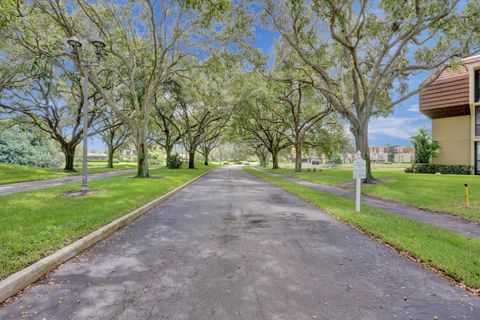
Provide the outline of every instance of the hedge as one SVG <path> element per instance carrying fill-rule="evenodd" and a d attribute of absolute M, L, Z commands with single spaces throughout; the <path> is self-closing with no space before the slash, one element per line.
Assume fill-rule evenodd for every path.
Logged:
<path fill-rule="evenodd" d="M 412 164 L 413 173 L 430 174 L 437 174 L 435 173 L 447 174 L 470 175 L 474 173 L 474 167 L 469 165 L 454 165 L 432 164 Z M 407 173 L 411 170 L 406 170 Z"/>

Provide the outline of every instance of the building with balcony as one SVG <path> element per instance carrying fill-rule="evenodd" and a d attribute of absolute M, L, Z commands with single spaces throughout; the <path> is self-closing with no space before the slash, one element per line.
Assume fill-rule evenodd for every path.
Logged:
<path fill-rule="evenodd" d="M 458 67 L 449 67 L 439 74 L 431 76 L 437 78 L 423 89 L 420 94 L 419 110 L 432 120 L 432 138 L 438 141 L 441 147 L 438 155 L 433 159 L 433 163 L 453 165 L 470 165 L 474 166 L 476 174 L 480 174 L 480 55 L 463 59 Z M 431 77 L 425 81 L 431 81 Z"/>
<path fill-rule="evenodd" d="M 388 145 L 386 146 L 369 146 L 370 157 L 370 161 L 375 163 L 379 163 L 388 162 L 389 160 L 388 156 L 389 152 L 389 147 Z"/>

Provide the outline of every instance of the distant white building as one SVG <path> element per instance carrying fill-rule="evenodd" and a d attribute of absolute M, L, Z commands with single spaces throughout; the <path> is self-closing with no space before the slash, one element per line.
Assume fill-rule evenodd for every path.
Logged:
<path fill-rule="evenodd" d="M 414 157 L 414 148 L 410 146 L 392 146 L 387 145 L 383 146 L 369 146 L 370 156 L 370 160 L 375 163 L 393 162 L 396 163 L 409 163 L 413 161 Z"/>
<path fill-rule="evenodd" d="M 88 161 L 97 160 L 106 160 L 108 159 L 108 155 L 104 153 L 98 153 L 94 152 L 96 153 L 88 153 L 87 155 L 87 159 Z"/>

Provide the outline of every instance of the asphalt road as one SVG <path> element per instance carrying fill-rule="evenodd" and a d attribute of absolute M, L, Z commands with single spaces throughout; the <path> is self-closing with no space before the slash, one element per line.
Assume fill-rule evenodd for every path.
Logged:
<path fill-rule="evenodd" d="M 0 184 L 0 195 L 4 195 L 14 193 L 35 190 L 42 189 L 82 181 L 82 175 L 76 175 L 74 176 L 69 176 L 57 178 L 38 180 L 23 182 L 7 184 Z M 88 174 L 88 180 L 95 180 L 129 173 L 136 172 L 136 169 L 127 169 L 123 170 L 118 170 L 99 173 Z"/>
<path fill-rule="evenodd" d="M 239 168 L 228 167 L 218 169 L 197 181 L 161 206 L 64 265 L 0 310 L 0 319 L 20 318 L 49 319 L 241 319 L 249 320 L 260 319 L 369 319 L 480 319 L 480 298 L 451 285 L 446 281 L 357 231 L 325 214 L 296 197 L 253 176 Z"/>

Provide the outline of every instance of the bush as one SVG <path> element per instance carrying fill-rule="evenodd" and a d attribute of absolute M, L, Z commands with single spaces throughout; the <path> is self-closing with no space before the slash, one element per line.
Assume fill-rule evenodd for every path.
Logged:
<path fill-rule="evenodd" d="M 178 154 L 173 154 L 175 155 L 170 155 L 167 159 L 167 168 L 172 169 L 178 169 L 182 167 L 183 163 L 183 162 Z"/>
<path fill-rule="evenodd" d="M 413 167 L 409 167 L 404 170 L 406 174 L 407 173 L 413 173 L 414 172 Z"/>
<path fill-rule="evenodd" d="M 415 157 L 415 163 L 422 163 L 429 164 L 432 158 L 439 152 L 440 146 L 438 142 L 432 139 L 431 133 L 427 132 L 426 127 L 421 127 L 416 135 L 411 137 L 410 141 L 411 141 L 414 147 Z"/>
<path fill-rule="evenodd" d="M 6 129 L 0 128 L 0 163 L 5 163 L 38 167 L 42 167 L 55 168 L 60 166 L 63 162 L 63 156 L 55 146 L 53 141 L 47 137 L 43 136 L 40 132 L 30 129 L 23 128 L 18 125 Z"/>
<path fill-rule="evenodd" d="M 336 165 L 342 164 L 343 161 L 342 160 L 341 156 L 339 154 L 335 154 L 331 159 L 331 162 L 334 164 L 338 164 Z"/>
<path fill-rule="evenodd" d="M 413 164 L 412 167 L 414 173 L 431 174 L 441 173 L 442 174 L 451 174 L 466 175 L 470 175 L 474 173 L 474 170 L 473 166 L 467 165 L 453 165 L 431 164 Z"/>

